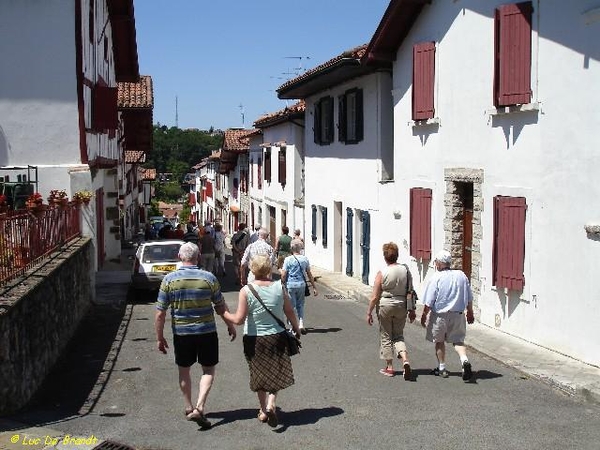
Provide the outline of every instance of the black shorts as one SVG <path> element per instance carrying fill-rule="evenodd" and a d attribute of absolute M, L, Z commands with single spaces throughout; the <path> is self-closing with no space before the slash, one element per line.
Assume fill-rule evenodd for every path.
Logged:
<path fill-rule="evenodd" d="M 173 339 L 175 358 L 176 364 L 181 367 L 191 367 L 196 361 L 203 366 L 215 366 L 219 361 L 219 354 L 218 337 L 217 332 L 197 335 L 174 335 Z"/>

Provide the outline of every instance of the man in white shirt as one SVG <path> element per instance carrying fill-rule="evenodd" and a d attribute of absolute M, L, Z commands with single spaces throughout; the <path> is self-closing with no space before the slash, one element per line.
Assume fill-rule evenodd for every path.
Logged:
<path fill-rule="evenodd" d="M 257 240 L 246 247 L 240 265 L 240 281 L 243 287 L 247 281 L 252 281 L 255 280 L 251 271 L 248 277 L 247 274 L 250 260 L 257 254 L 265 254 L 269 256 L 272 266 L 275 262 L 275 253 L 273 248 L 266 240 L 270 233 L 264 228 L 260 228 L 258 231 L 258 240 Z"/>
<path fill-rule="evenodd" d="M 450 269 L 451 261 L 451 254 L 444 250 L 437 254 L 434 261 L 437 272 L 432 276 L 425 289 L 423 297 L 424 308 L 421 318 L 421 323 L 426 329 L 426 340 L 435 343 L 435 347 L 438 365 L 431 373 L 448 379 L 449 373 L 445 366 L 445 342 L 452 343 L 460 358 L 462 369 L 462 377 L 465 382 L 472 379 L 472 368 L 467 356 L 464 341 L 466 333 L 466 322 L 472 324 L 474 320 L 472 305 L 472 293 L 468 279 L 462 271 Z M 464 313 L 466 308 L 466 320 Z"/>

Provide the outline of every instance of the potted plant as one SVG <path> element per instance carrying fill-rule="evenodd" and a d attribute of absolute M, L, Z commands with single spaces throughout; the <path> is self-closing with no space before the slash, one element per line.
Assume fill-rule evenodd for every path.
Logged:
<path fill-rule="evenodd" d="M 7 211 L 8 209 L 8 203 L 6 195 L 2 194 L 0 194 L 0 213 L 3 213 Z"/>
<path fill-rule="evenodd" d="M 49 194 L 48 201 L 49 203 L 53 203 L 59 205 L 66 205 L 68 202 L 68 196 L 65 190 L 59 190 L 55 189 L 50 191 L 50 196 Z"/>
<path fill-rule="evenodd" d="M 37 192 L 32 194 L 27 198 L 26 203 L 26 207 L 31 209 L 35 208 L 35 207 L 43 204 L 43 198 L 41 194 Z"/>
<path fill-rule="evenodd" d="M 88 204 L 93 196 L 92 192 L 88 190 L 81 190 L 83 191 L 78 191 L 74 193 L 73 197 L 73 201 L 77 203 L 83 202 L 84 204 Z"/>

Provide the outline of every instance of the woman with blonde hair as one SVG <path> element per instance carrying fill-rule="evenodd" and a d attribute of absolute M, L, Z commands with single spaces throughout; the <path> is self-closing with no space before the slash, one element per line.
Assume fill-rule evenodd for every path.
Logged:
<path fill-rule="evenodd" d="M 257 394 L 260 406 L 258 417 L 259 421 L 268 423 L 271 427 L 277 426 L 276 400 L 278 392 L 294 384 L 293 369 L 288 351 L 286 331 L 273 316 L 277 317 L 281 322 L 285 322 L 284 316 L 291 324 L 296 336 L 300 337 L 300 329 L 290 300 L 280 281 L 272 281 L 272 261 L 268 255 L 258 254 L 250 260 L 249 267 L 255 278 L 253 282 L 240 289 L 236 313 L 225 312 L 223 318 L 237 325 L 244 323 L 244 333 L 243 340 L 244 354 L 250 370 L 250 389 Z"/>
<path fill-rule="evenodd" d="M 409 305 L 407 297 L 413 295 L 412 277 L 407 265 L 397 263 L 398 255 L 398 247 L 393 241 L 383 245 L 383 256 L 387 266 L 377 273 L 375 278 L 373 292 L 369 302 L 367 313 L 367 324 L 373 325 L 372 312 L 375 308 L 379 322 L 380 342 L 380 358 L 386 361 L 386 367 L 380 370 L 381 375 L 394 376 L 393 359 L 396 357 L 402 361 L 403 367 L 403 376 L 406 381 L 411 379 L 411 369 L 403 334 L 407 316 L 412 324 L 416 316 L 413 305 Z"/>

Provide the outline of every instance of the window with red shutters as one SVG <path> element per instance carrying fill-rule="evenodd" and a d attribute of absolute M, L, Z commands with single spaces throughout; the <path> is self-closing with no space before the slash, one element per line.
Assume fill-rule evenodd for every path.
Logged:
<path fill-rule="evenodd" d="M 412 188 L 410 191 L 410 255 L 418 259 L 431 260 L 431 217 L 432 195 L 432 190 L 425 188 Z"/>
<path fill-rule="evenodd" d="M 189 193 L 188 196 L 188 203 L 190 206 L 194 206 L 196 203 L 196 195 L 193 193 Z"/>
<path fill-rule="evenodd" d="M 499 288 L 505 288 L 511 290 L 522 290 L 524 286 L 525 229 L 526 212 L 527 208 L 526 199 L 522 197 L 513 197 L 495 196 L 494 201 L 494 214 L 493 259 L 493 285 Z"/>
<path fill-rule="evenodd" d="M 424 42 L 413 45 L 413 67 L 412 116 L 413 120 L 422 120 L 434 118 L 435 111 L 434 106 L 435 63 L 435 42 Z"/>
<path fill-rule="evenodd" d="M 92 119 L 92 126 L 95 131 L 118 129 L 118 114 L 117 103 L 118 89 L 115 87 L 110 87 L 97 84 L 93 90 L 93 95 L 92 108 L 93 112 Z"/>
<path fill-rule="evenodd" d="M 531 102 L 531 28 L 533 7 L 531 2 L 524 2 L 515 4 L 503 5 L 495 10 L 495 60 L 494 83 L 494 106 L 507 106 L 519 104 L 526 104 Z"/>
<path fill-rule="evenodd" d="M 265 153 L 265 165 L 264 178 L 266 182 L 270 183 L 271 181 L 271 148 L 268 148 Z"/>
<path fill-rule="evenodd" d="M 278 153 L 278 181 L 284 188 L 286 184 L 286 147 L 281 147 Z"/>

